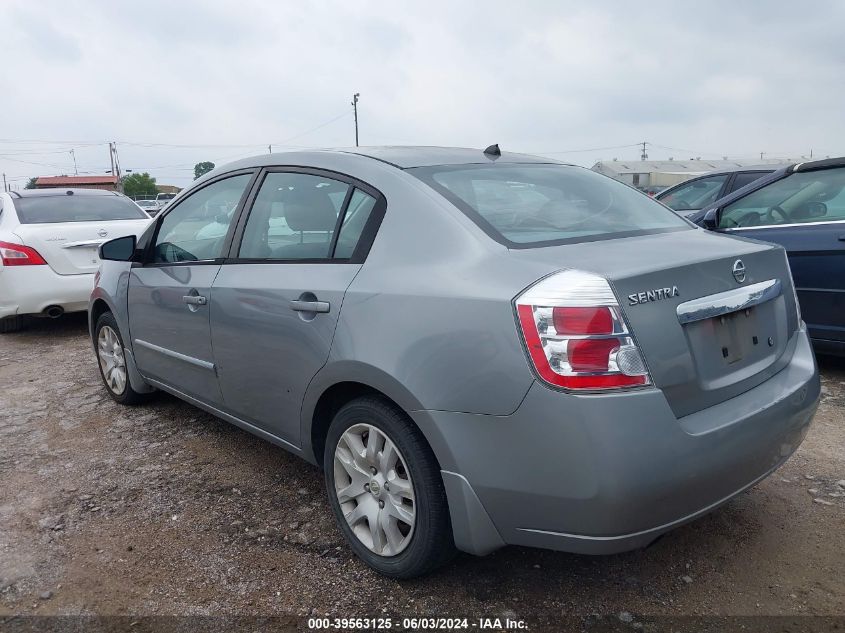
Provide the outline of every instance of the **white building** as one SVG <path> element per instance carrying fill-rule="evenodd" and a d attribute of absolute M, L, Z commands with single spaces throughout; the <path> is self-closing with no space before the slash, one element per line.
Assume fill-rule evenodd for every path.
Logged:
<path fill-rule="evenodd" d="M 742 159 L 720 160 L 699 159 L 681 160 L 622 160 L 600 161 L 594 164 L 591 169 L 625 183 L 639 188 L 671 186 L 697 176 L 714 171 L 732 171 L 746 168 L 770 165 L 776 167 L 804 161 L 800 159 Z"/>

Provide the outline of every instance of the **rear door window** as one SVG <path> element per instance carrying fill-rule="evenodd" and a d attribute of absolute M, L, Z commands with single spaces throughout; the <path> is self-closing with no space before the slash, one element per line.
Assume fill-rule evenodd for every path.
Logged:
<path fill-rule="evenodd" d="M 697 179 L 661 195 L 657 197 L 662 203 L 677 211 L 698 210 L 717 200 L 724 184 L 728 177 L 728 173 L 714 176 Z"/>
<path fill-rule="evenodd" d="M 500 242 L 517 247 L 535 246 L 674 230 L 691 230 L 691 225 L 646 195 L 624 184 L 584 168 L 561 165 L 545 165 L 496 164 L 423 167 L 407 170 L 442 194 L 475 221 L 489 234 Z"/>
<path fill-rule="evenodd" d="M 244 259 L 278 259 L 282 260 L 325 259 L 329 257 L 338 218 L 351 185 L 324 176 L 295 172 L 270 172 L 266 177 L 256 198 L 245 226 L 238 257 Z"/>
<path fill-rule="evenodd" d="M 90 195 L 78 194 L 68 195 L 64 193 L 57 195 L 22 197 L 14 202 L 20 222 L 24 224 L 58 223 L 67 222 L 98 222 L 116 220 L 127 220 L 144 219 L 148 217 L 138 206 L 126 197 L 115 195 Z"/>
<path fill-rule="evenodd" d="M 737 190 L 749 184 L 770 173 L 772 173 L 771 172 L 763 172 L 755 172 L 739 173 L 735 175 L 733 183 L 731 184 L 729 193 Z"/>

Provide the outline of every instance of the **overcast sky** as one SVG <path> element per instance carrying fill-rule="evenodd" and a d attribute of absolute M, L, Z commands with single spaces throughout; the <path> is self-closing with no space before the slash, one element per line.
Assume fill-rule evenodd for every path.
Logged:
<path fill-rule="evenodd" d="M 74 148 L 80 173 L 101 173 L 109 169 L 107 141 L 116 141 L 123 170 L 148 171 L 162 184 L 188 184 L 196 162 L 210 159 L 219 165 L 238 157 L 295 147 L 348 146 L 354 144 L 351 96 L 358 91 L 361 145 L 408 144 L 484 147 L 496 141 L 506 150 L 534 152 L 585 165 L 603 159 L 639 157 L 638 142 L 649 141 L 649 158 L 732 157 L 791 157 L 845 155 L 845 48 L 842 44 L 845 2 L 611 2 L 514 1 L 332 2 L 187 1 L 95 2 L 4 0 L 0 8 L 3 99 L 0 108 L 0 169 L 21 189 L 29 176 L 74 173 L 69 149 Z"/>

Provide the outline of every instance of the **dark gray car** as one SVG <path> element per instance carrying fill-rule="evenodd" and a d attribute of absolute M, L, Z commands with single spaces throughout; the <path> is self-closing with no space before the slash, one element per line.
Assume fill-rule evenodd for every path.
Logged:
<path fill-rule="evenodd" d="M 481 555 L 509 543 L 600 555 L 637 548 L 718 506 L 770 474 L 796 450 L 806 433 L 819 398 L 819 379 L 782 247 L 703 231 L 637 191 L 592 171 L 531 156 L 499 153 L 494 146 L 487 151 L 441 148 L 362 148 L 275 154 L 240 161 L 209 173 L 177 197 L 138 241 L 130 236 L 101 246 L 103 264 L 91 297 L 90 328 L 104 381 L 113 399 L 130 405 L 159 388 L 323 466 L 331 506 L 353 550 L 374 569 L 397 578 L 422 574 L 442 563 L 457 549 Z"/>

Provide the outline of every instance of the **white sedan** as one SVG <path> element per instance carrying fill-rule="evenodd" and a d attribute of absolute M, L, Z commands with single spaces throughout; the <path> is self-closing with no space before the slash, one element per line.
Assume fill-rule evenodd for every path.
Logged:
<path fill-rule="evenodd" d="M 56 318 L 66 312 L 86 310 L 94 276 L 99 266 L 97 250 L 100 244 L 113 238 L 134 234 L 139 236 L 151 222 L 150 217 L 127 197 L 115 192 L 87 189 L 49 189 L 0 193 L 0 333 L 15 331 L 22 327 L 28 315 Z"/>

